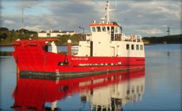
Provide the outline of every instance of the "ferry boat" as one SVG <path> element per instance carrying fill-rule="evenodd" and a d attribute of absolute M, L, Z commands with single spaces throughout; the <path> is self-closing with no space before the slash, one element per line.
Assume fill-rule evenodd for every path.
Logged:
<path fill-rule="evenodd" d="M 12 43 L 15 50 L 12 54 L 14 58 L 18 68 L 21 74 L 29 74 L 63 76 L 76 75 L 80 75 L 98 73 L 115 71 L 136 69 L 140 68 L 144 68 L 145 64 L 144 44 L 140 35 L 136 35 L 132 34 L 127 37 L 122 31 L 122 27 L 118 23 L 110 21 L 109 13 L 111 10 L 109 7 L 111 3 L 107 2 L 105 10 L 106 10 L 106 14 L 104 18 L 101 18 L 101 21 L 98 23 L 95 21 L 89 25 L 90 29 L 90 33 L 82 35 L 78 46 L 78 52 L 76 55 L 72 55 L 71 50 L 71 40 L 68 40 L 68 54 L 62 54 L 57 51 L 57 47 L 55 43 L 59 39 L 42 39 L 22 40 L 18 40 Z M 52 51 L 48 52 L 48 45 L 52 45 L 51 46 Z"/>

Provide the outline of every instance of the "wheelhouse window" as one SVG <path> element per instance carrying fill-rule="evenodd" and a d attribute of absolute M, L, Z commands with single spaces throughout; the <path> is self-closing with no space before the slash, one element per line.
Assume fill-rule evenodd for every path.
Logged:
<path fill-rule="evenodd" d="M 106 32 L 106 27 L 104 25 L 102 28 L 103 33 L 104 32 Z"/>
<path fill-rule="evenodd" d="M 99 27 L 97 27 L 97 32 L 101 32 L 101 28 Z"/>
<path fill-rule="evenodd" d="M 143 45 L 140 45 L 140 50 L 143 50 Z"/>
<path fill-rule="evenodd" d="M 126 49 L 129 50 L 129 44 L 126 44 Z"/>
<path fill-rule="evenodd" d="M 115 27 L 115 33 L 118 33 L 119 32 L 117 27 Z"/>
<path fill-rule="evenodd" d="M 136 50 L 139 50 L 139 45 L 136 45 Z"/>
<path fill-rule="evenodd" d="M 110 32 L 110 27 L 107 27 L 107 31 Z"/>
<path fill-rule="evenodd" d="M 92 27 L 92 32 L 96 32 L 96 28 L 94 27 Z"/>
<path fill-rule="evenodd" d="M 114 33 L 114 27 L 111 27 L 111 33 Z"/>
<path fill-rule="evenodd" d="M 134 44 L 132 44 L 131 47 L 132 50 L 134 50 Z"/>

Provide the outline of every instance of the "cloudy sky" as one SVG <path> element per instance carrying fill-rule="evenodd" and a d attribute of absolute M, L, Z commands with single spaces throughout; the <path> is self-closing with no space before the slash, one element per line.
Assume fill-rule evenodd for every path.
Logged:
<path fill-rule="evenodd" d="M 82 31 L 77 27 L 81 26 L 85 28 L 86 32 L 89 32 L 89 28 L 88 25 L 94 20 L 100 23 L 100 18 L 104 17 L 105 13 L 105 9 L 106 1 L 100 0 L 15 0 L 17 1 L 11 0 L 1 0 L 0 3 L 1 17 L 0 22 L 1 27 L 6 27 L 11 30 L 14 29 L 16 30 L 22 27 L 22 6 L 24 9 L 24 28 L 35 31 L 46 30 L 50 29 L 55 30 L 74 30 L 78 32 Z M 143 36 L 160 36 L 167 35 L 167 27 L 170 27 L 171 34 L 181 34 L 181 27 L 182 23 L 181 19 L 182 11 L 182 0 L 110 0 L 111 6 L 112 9 L 116 9 L 110 13 L 111 21 L 115 21 L 119 23 L 123 27 L 123 31 L 126 35 L 133 34 L 139 34 Z"/>

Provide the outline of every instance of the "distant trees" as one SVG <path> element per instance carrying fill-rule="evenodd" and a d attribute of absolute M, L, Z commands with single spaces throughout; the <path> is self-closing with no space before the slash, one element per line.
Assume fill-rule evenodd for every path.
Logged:
<path fill-rule="evenodd" d="M 9 31 L 8 28 L 2 27 L 0 27 L 0 31 L 1 33 L 4 32 L 8 32 Z"/>
<path fill-rule="evenodd" d="M 34 31 L 30 31 L 26 29 L 21 29 L 17 30 L 11 29 L 13 30 L 9 30 L 6 28 L 1 27 L 0 30 L 0 45 L 11 45 L 12 42 L 17 40 L 18 39 L 27 39 L 31 38 L 33 39 L 38 38 L 38 33 Z M 57 42 L 57 45 L 65 45 L 67 44 L 67 40 L 70 39 L 72 40 L 72 44 L 76 44 L 74 45 L 78 44 L 79 41 L 81 36 L 80 34 L 73 34 L 75 35 L 70 36 L 72 35 L 59 35 L 58 37 L 54 37 L 56 38 L 60 40 L 60 41 Z M 49 38 L 53 38 L 51 37 L 46 37 Z M 45 39 L 47 38 L 43 38 L 41 39 Z"/>
<path fill-rule="evenodd" d="M 159 37 L 144 37 L 143 40 L 145 41 L 149 41 L 151 45 L 152 44 L 158 44 L 166 42 L 167 43 L 182 43 L 182 34 L 178 35 L 174 35 Z"/>
<path fill-rule="evenodd" d="M 15 31 L 14 29 L 10 30 L 9 29 L 4 27 L 0 27 L 0 45 L 11 45 L 12 42 L 17 40 L 18 39 L 23 39 L 34 38 L 38 38 L 38 36 L 37 32 L 33 31 L 30 31 L 26 29 L 23 29 L 24 32 L 22 34 L 22 29 L 17 30 Z"/>
<path fill-rule="evenodd" d="M 7 37 L 7 33 L 4 33 L 0 34 L 0 39 L 6 39 Z"/>
<path fill-rule="evenodd" d="M 0 27 L 0 42 L 2 39 L 6 39 L 8 35 L 7 34 L 9 30 L 8 29 L 4 27 Z"/>

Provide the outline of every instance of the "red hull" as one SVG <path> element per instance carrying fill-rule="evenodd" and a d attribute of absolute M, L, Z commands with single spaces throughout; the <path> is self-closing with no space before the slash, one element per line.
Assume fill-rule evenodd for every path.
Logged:
<path fill-rule="evenodd" d="M 13 55 L 15 60 L 20 71 L 27 71 L 32 72 L 30 71 L 42 72 L 63 73 L 76 73 L 85 72 L 92 71 L 90 72 L 99 71 L 110 71 L 123 70 L 133 68 L 139 68 L 144 67 L 145 63 L 145 58 L 143 57 L 87 57 L 73 56 L 48 52 L 44 51 L 42 47 L 45 46 L 45 42 L 49 40 L 20 40 L 22 41 L 17 41 L 13 43 L 15 50 L 16 51 L 12 52 Z"/>

